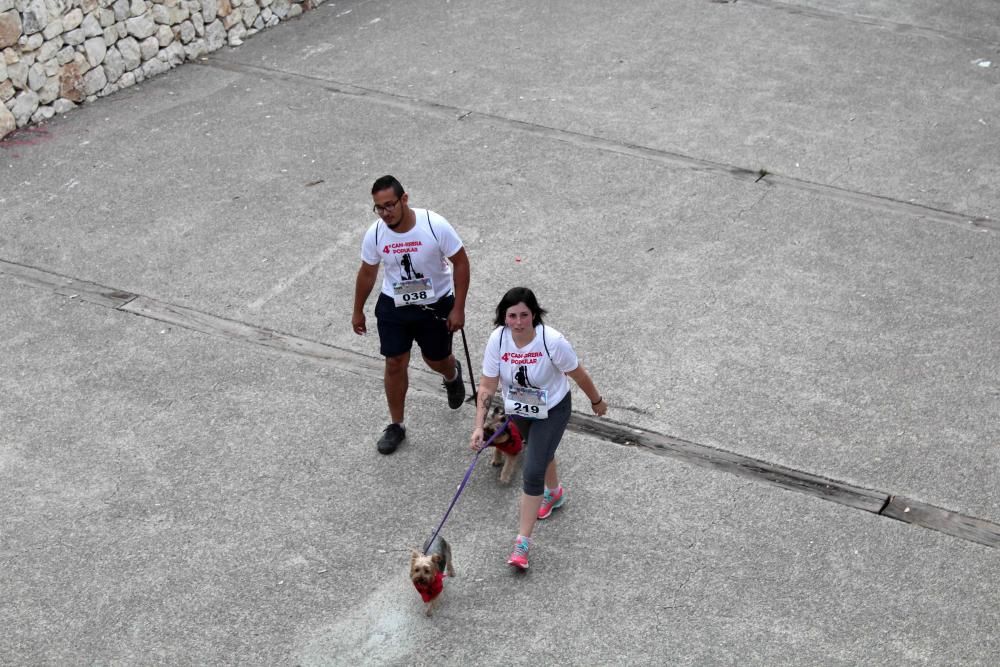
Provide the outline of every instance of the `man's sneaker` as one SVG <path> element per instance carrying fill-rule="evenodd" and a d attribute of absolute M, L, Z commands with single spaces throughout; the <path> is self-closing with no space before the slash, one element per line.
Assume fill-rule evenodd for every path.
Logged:
<path fill-rule="evenodd" d="M 444 381 L 443 384 L 447 392 L 449 408 L 453 409 L 458 409 L 462 404 L 466 397 L 463 380 L 461 367 L 460 363 L 456 360 L 456 377 L 450 381 Z"/>
<path fill-rule="evenodd" d="M 519 535 L 515 540 L 514 547 L 508 559 L 507 563 L 523 571 L 527 570 L 529 566 L 528 561 L 528 554 L 530 543 L 530 539 Z"/>
<path fill-rule="evenodd" d="M 545 489 L 543 498 L 537 516 L 538 519 L 545 519 L 549 517 L 554 509 L 561 507 L 565 500 L 565 493 L 561 484 L 554 492 L 548 489 Z"/>
<path fill-rule="evenodd" d="M 394 423 L 386 427 L 382 435 L 377 442 L 377 448 L 379 453 L 387 455 L 393 453 L 406 437 L 404 428 L 398 424 Z"/>

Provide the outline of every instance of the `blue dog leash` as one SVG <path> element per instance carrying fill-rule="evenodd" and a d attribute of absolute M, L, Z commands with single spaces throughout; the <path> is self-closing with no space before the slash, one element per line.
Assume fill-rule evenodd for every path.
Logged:
<path fill-rule="evenodd" d="M 476 453 L 445 514 L 435 531 L 424 545 L 422 553 L 426 554 L 434 541 L 438 536 L 450 513 L 468 482 L 475 466 L 481 453 L 491 446 L 494 439 L 498 437 L 507 427 L 510 421 L 510 417 L 507 417 L 503 423 Z"/>

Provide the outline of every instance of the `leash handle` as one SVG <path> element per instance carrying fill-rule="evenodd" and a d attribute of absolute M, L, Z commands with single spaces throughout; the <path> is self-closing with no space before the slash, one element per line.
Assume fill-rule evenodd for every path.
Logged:
<path fill-rule="evenodd" d="M 476 388 L 472 371 L 472 364 L 468 346 L 466 336 L 463 327 L 460 331 L 467 361 L 467 368 L 469 376 L 470 388 L 472 393 L 473 401 L 475 401 L 476 393 Z"/>
<path fill-rule="evenodd" d="M 422 554 L 426 554 L 431 545 L 438 536 L 449 515 L 469 480 L 480 455 L 484 451 L 492 444 L 493 440 L 501 434 L 507 427 L 510 421 L 509 415 L 503 423 L 476 453 L 461 482 L 452 500 L 441 521 L 431 536 L 425 543 L 422 550 Z"/>

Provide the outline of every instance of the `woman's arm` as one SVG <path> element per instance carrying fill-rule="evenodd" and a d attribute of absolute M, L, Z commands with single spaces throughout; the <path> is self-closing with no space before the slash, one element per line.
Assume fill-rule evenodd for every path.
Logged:
<path fill-rule="evenodd" d="M 477 391 L 476 414 L 474 424 L 474 429 L 470 441 L 470 448 L 477 451 L 480 447 L 483 439 L 483 427 L 488 416 L 499 382 L 499 377 L 481 376 L 479 386 Z"/>
<path fill-rule="evenodd" d="M 607 404 L 600 393 L 597 389 L 591 377 L 581 363 L 575 369 L 566 374 L 573 379 L 591 402 L 593 412 L 599 416 L 603 416 L 607 410 Z"/>

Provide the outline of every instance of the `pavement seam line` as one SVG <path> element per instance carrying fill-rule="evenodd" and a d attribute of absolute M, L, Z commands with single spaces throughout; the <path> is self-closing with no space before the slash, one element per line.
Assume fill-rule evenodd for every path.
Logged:
<path fill-rule="evenodd" d="M 888 518 L 944 533 L 950 536 L 995 548 L 1000 547 L 1000 524 L 973 517 L 908 498 L 874 490 L 753 458 L 726 450 L 685 440 L 612 420 L 573 412 L 570 419 L 570 430 L 618 445 L 633 446 L 660 456 L 675 458 L 700 467 L 718 470 L 802 493 Z M 74 299 L 178 326 L 206 335 L 253 344 L 302 358 L 333 364 L 339 370 L 366 377 L 383 372 L 382 360 L 361 353 L 279 332 L 274 330 L 108 287 L 0 258 L 0 273 L 30 286 Z M 440 396 L 439 375 L 420 369 L 410 369 L 416 371 L 410 388 Z"/>
<path fill-rule="evenodd" d="M 964 43 L 982 46 L 997 47 L 998 43 L 986 38 L 972 37 L 947 30 L 907 23 L 898 22 L 883 18 L 853 14 L 789 3 L 778 0 L 740 0 L 745 4 L 757 6 L 794 15 L 830 20 L 834 20 L 852 23 L 890 31 L 896 34 L 913 34 L 938 38 L 945 38 Z"/>
<path fill-rule="evenodd" d="M 721 174 L 757 185 L 784 187 L 793 190 L 819 195 L 831 200 L 862 206 L 870 210 L 898 213 L 971 230 L 1000 233 L 1000 220 L 905 201 L 888 196 L 863 192 L 778 174 L 764 169 L 752 169 L 691 156 L 682 153 L 635 144 L 627 141 L 608 139 L 430 101 L 362 87 L 317 76 L 301 74 L 273 68 L 218 59 L 213 59 L 196 65 L 238 73 L 259 75 L 285 81 L 300 81 L 307 85 L 315 85 L 334 94 L 369 99 L 381 105 L 412 111 L 423 111 L 442 118 L 467 123 L 484 123 L 577 146 L 651 161 L 670 167 Z"/>

